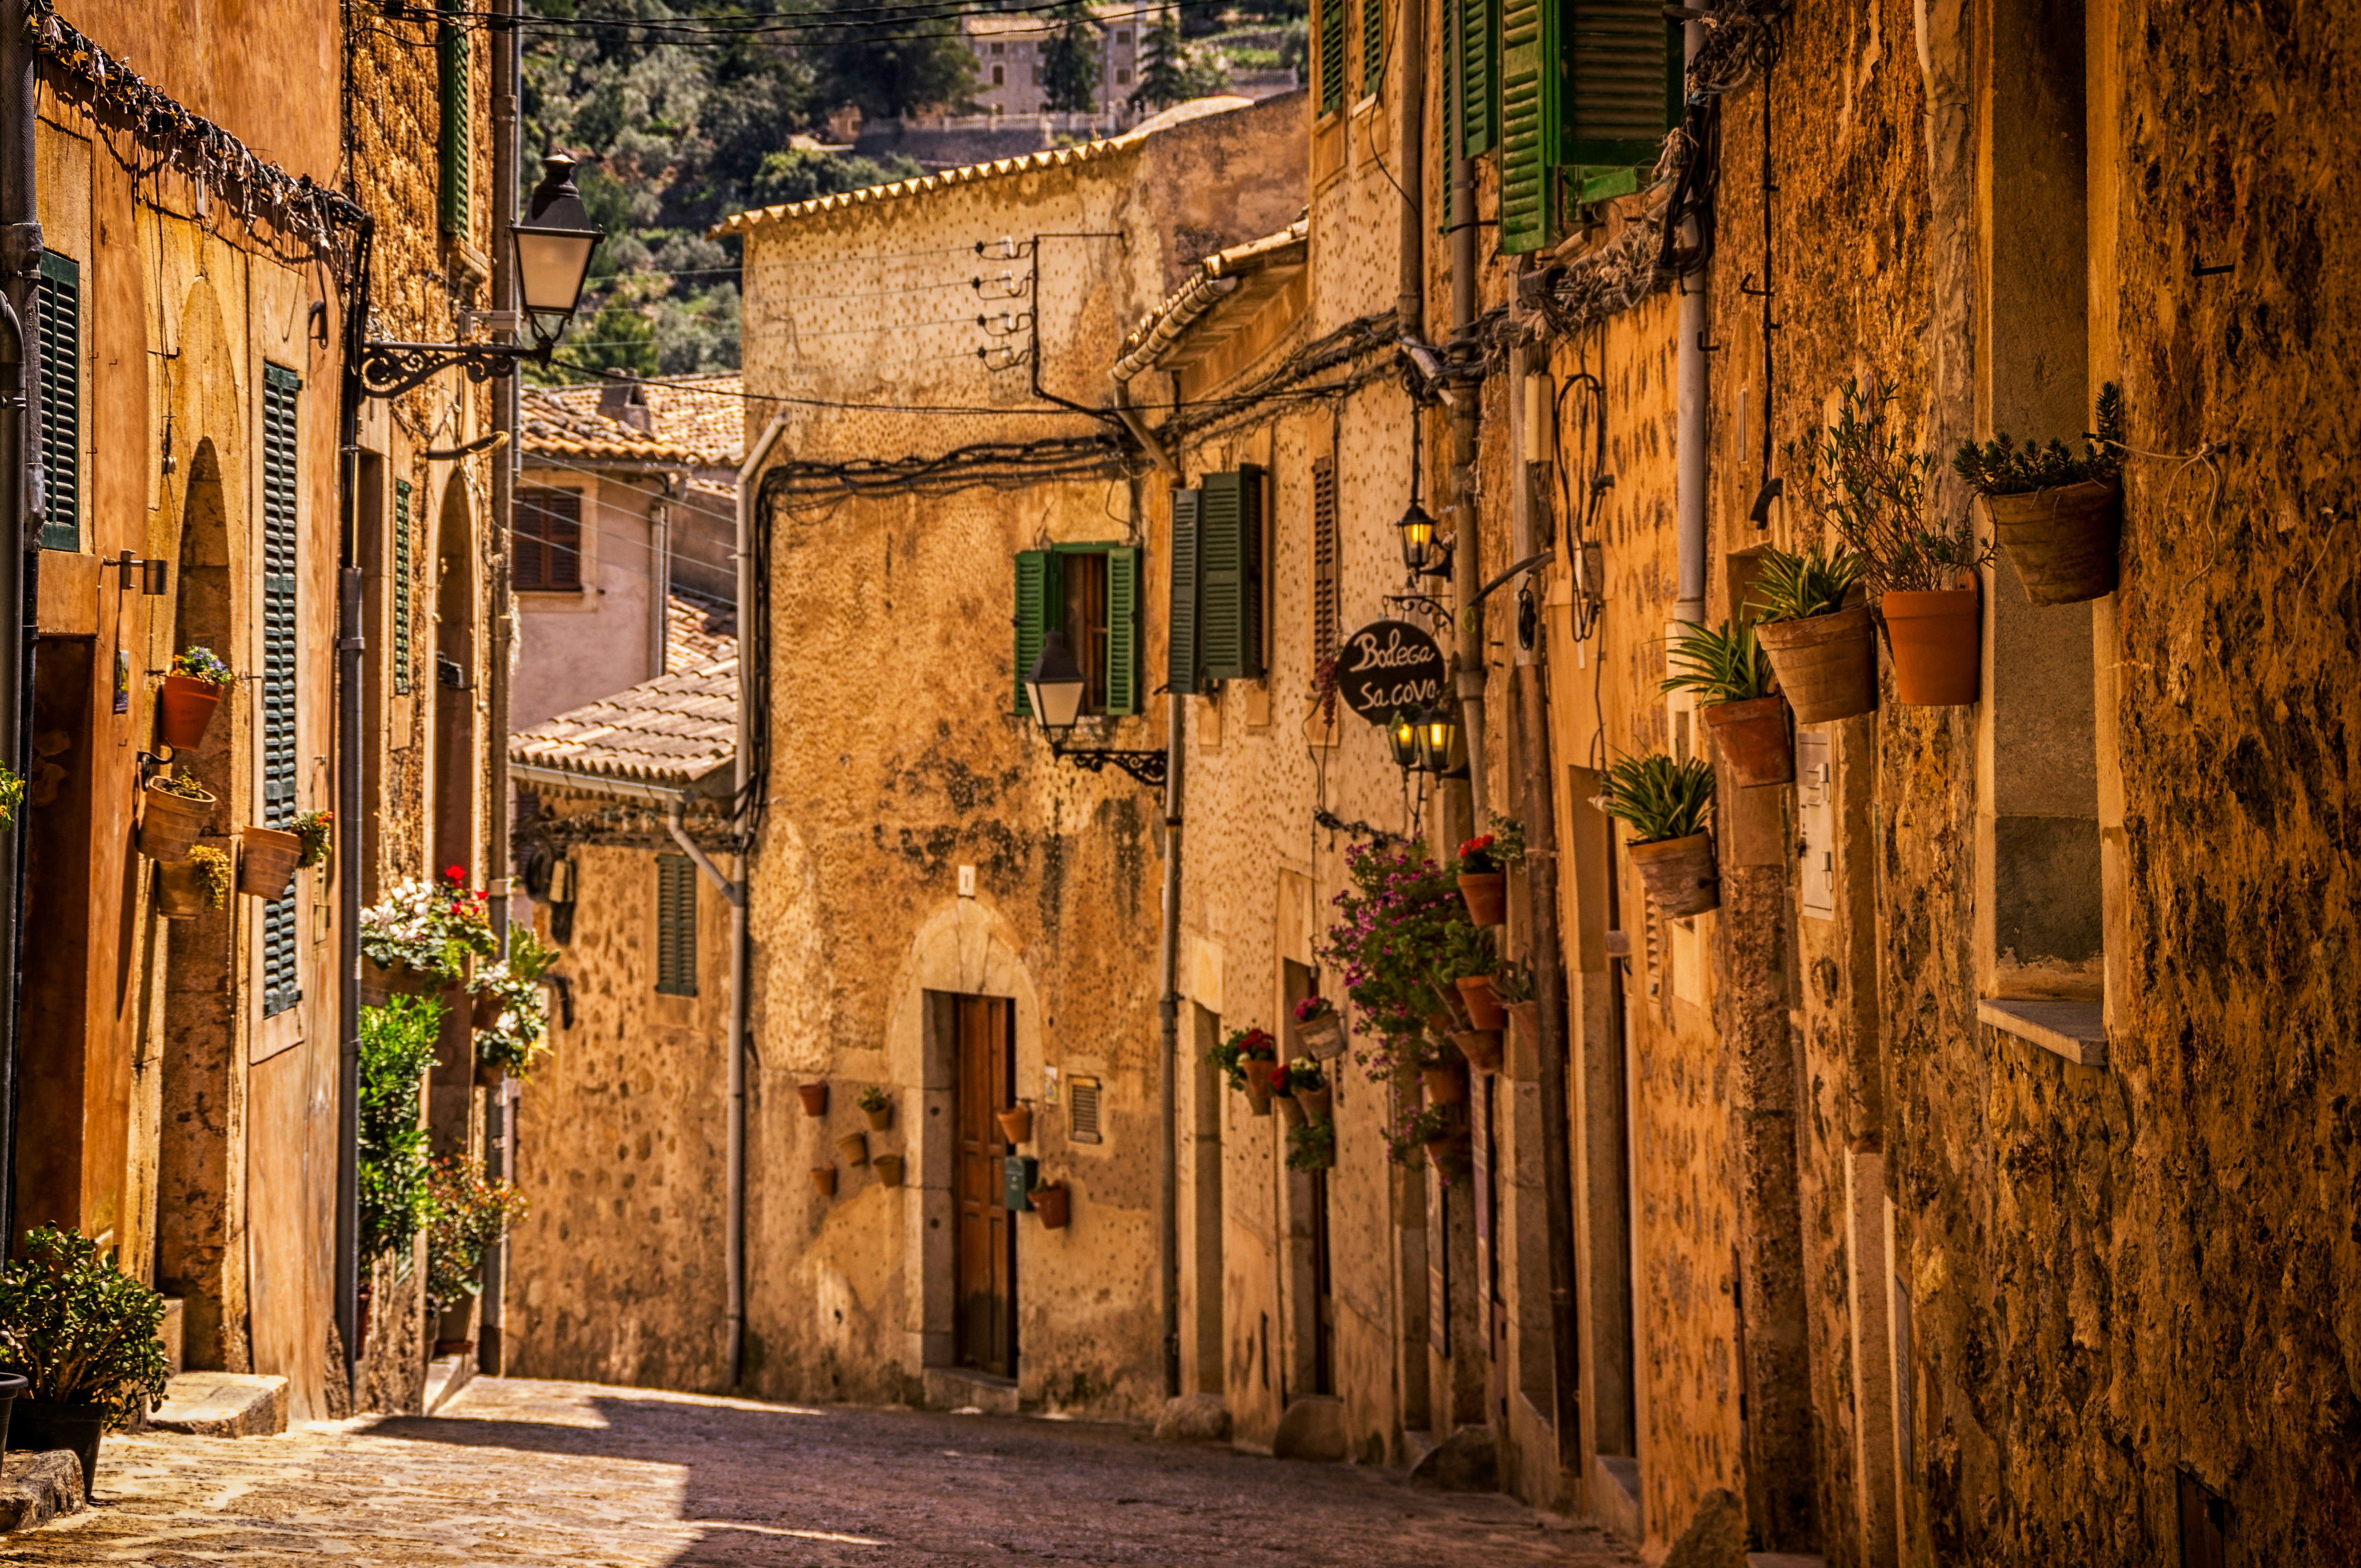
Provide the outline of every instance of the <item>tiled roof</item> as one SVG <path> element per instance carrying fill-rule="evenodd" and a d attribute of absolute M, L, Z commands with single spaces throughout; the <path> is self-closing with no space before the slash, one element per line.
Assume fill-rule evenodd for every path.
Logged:
<path fill-rule="evenodd" d="M 733 759 L 739 680 L 734 638 L 704 633 L 724 656 L 662 675 L 572 710 L 515 734 L 509 744 L 511 763 L 598 779 L 616 780 L 666 790 L 686 790 L 730 766 Z M 675 618 L 684 602 L 675 599 Z"/>
<path fill-rule="evenodd" d="M 1290 278 L 1308 263 L 1308 215 L 1282 230 L 1221 251 L 1202 259 L 1172 293 L 1147 313 L 1125 340 L 1124 351 L 1114 368 L 1117 379 L 1127 379 L 1167 360 L 1171 346 L 1198 321 L 1226 297 L 1238 291 L 1244 280 L 1258 275 L 1276 280 Z"/>
<path fill-rule="evenodd" d="M 522 400 L 524 453 L 566 457 L 708 466 L 736 466 L 743 443 L 743 377 L 732 371 L 704 376 L 637 383 L 632 389 L 649 412 L 647 431 L 599 411 L 601 397 L 616 388 L 613 381 L 522 389 Z"/>
<path fill-rule="evenodd" d="M 674 670 L 690 669 L 735 657 L 735 606 L 717 604 L 675 592 L 669 596 L 667 609 L 667 664 Z"/>

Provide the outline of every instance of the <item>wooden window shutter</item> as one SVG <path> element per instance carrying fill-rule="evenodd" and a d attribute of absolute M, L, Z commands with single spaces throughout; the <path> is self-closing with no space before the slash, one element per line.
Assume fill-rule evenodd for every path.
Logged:
<path fill-rule="evenodd" d="M 40 426 L 39 456 L 44 477 L 45 512 L 39 543 L 42 548 L 72 551 L 80 548 L 81 323 L 78 262 L 45 250 L 40 257 L 38 284 L 38 389 Z"/>
<path fill-rule="evenodd" d="M 299 521 L 300 378 L 292 369 L 266 363 L 263 390 L 263 574 L 262 767 L 263 826 L 288 830 L 297 815 L 298 757 L 297 725 Z M 270 1016 L 294 1006 L 301 1000 L 296 900 L 293 893 L 263 905 L 262 925 L 264 1016 Z"/>
<path fill-rule="evenodd" d="M 686 856 L 661 855 L 657 857 L 657 980 L 655 990 L 664 995 L 697 996 L 697 869 Z"/>
<path fill-rule="evenodd" d="M 1200 655 L 1204 674 L 1211 679 L 1256 679 L 1263 674 L 1261 554 L 1262 469 L 1247 465 L 1239 469 L 1204 476 L 1200 510 Z"/>
<path fill-rule="evenodd" d="M 521 488 L 516 494 L 511 532 L 511 588 L 518 591 L 577 592 L 581 586 L 581 491 L 537 486 Z"/>
<path fill-rule="evenodd" d="M 1168 691 L 1186 695 L 1199 692 L 1201 594 L 1199 547 L 1202 491 L 1192 488 L 1174 488 L 1170 491 L 1171 537 L 1168 623 Z"/>
<path fill-rule="evenodd" d="M 1560 67 L 1565 77 L 1562 164 L 1595 168 L 1652 166 L 1660 156 L 1664 137 L 1681 119 L 1686 95 L 1682 38 L 1678 25 L 1664 18 L 1662 6 L 1641 0 L 1568 0 L 1565 45 Z"/>
<path fill-rule="evenodd" d="M 1105 552 L 1107 620 L 1106 714 L 1125 717 L 1137 712 L 1140 706 L 1137 679 L 1139 550 L 1133 547 L 1111 547 Z"/>
<path fill-rule="evenodd" d="M 1491 150 L 1497 137 L 1499 61 L 1500 47 L 1500 0 L 1455 0 L 1454 51 L 1457 69 L 1455 83 L 1459 119 L 1457 128 L 1461 155 L 1473 159 Z M 1452 131 L 1449 113 L 1444 117 L 1446 139 Z M 1444 161 L 1447 178 L 1449 157 Z"/>
<path fill-rule="evenodd" d="M 1319 0 L 1318 16 L 1319 38 L 1316 68 L 1319 96 L 1318 113 L 1323 115 L 1339 111 L 1345 104 L 1346 81 L 1346 0 Z"/>
<path fill-rule="evenodd" d="M 438 25 L 437 38 L 440 131 L 438 141 L 440 225 L 445 233 L 466 236 L 469 231 L 471 157 L 470 141 L 471 100 L 470 49 L 467 31 L 447 20 Z"/>
<path fill-rule="evenodd" d="M 1014 671 L 1015 713 L 1030 717 L 1031 709 L 1023 681 L 1041 652 L 1046 632 L 1050 629 L 1056 572 L 1053 554 L 1048 551 L 1022 551 L 1015 557 Z"/>
<path fill-rule="evenodd" d="M 407 695 L 412 688 L 412 550 L 411 533 L 412 485 L 406 480 L 397 480 L 394 488 L 394 510 L 392 578 L 391 643 L 393 690 L 398 695 Z"/>
<path fill-rule="evenodd" d="M 1557 5 L 1552 0 L 1501 0 L 1499 247 L 1506 254 L 1530 253 L 1544 248 L 1553 239 L 1553 195 L 1561 132 Z"/>
<path fill-rule="evenodd" d="M 1314 665 L 1335 653 L 1341 642 L 1338 522 L 1335 459 L 1332 456 L 1315 459 L 1312 466 L 1313 644 L 1312 654 Z"/>
<path fill-rule="evenodd" d="M 1378 93 L 1382 84 L 1386 49 L 1384 0 L 1361 0 L 1361 95 L 1367 98 Z"/>

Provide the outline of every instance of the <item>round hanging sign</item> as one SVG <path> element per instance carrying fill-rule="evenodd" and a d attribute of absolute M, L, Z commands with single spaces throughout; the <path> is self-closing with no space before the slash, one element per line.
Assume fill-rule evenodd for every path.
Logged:
<path fill-rule="evenodd" d="M 1380 620 L 1360 629 L 1346 638 L 1337 655 L 1337 691 L 1351 709 L 1373 724 L 1384 727 L 1399 713 L 1415 714 L 1444 700 L 1446 666 L 1444 655 L 1430 633 L 1414 624 L 1395 620 Z"/>

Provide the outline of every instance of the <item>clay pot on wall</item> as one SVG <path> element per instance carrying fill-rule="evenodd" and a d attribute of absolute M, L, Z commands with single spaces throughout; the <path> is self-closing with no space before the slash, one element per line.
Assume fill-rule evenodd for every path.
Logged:
<path fill-rule="evenodd" d="M 1319 1059 L 1331 1059 L 1341 1053 L 1345 1038 L 1341 1015 L 1332 1010 L 1309 1022 L 1297 1025 L 1297 1039 L 1310 1054 Z"/>
<path fill-rule="evenodd" d="M 1246 1095 L 1254 1116 L 1268 1116 L 1271 1113 L 1272 1091 L 1270 1082 L 1278 1066 L 1274 1060 L 1249 1058 L 1240 1064 L 1245 1077 Z"/>
<path fill-rule="evenodd" d="M 1333 1118 L 1334 1089 L 1323 1087 L 1313 1090 L 1299 1090 L 1293 1099 L 1310 1121 L 1326 1121 Z"/>
<path fill-rule="evenodd" d="M 1488 1073 L 1498 1071 L 1501 1058 L 1502 1036 L 1499 1030 L 1481 1028 L 1453 1033 L 1450 1037 L 1474 1069 Z"/>
<path fill-rule="evenodd" d="M 840 1160 L 848 1167 L 862 1167 L 869 1162 L 866 1134 L 857 1132 L 839 1138 L 836 1145 Z"/>
<path fill-rule="evenodd" d="M 1785 784 L 1794 780 L 1793 761 L 1784 698 L 1773 695 L 1744 701 L 1713 705 L 1703 710 L 1703 718 L 1716 738 L 1722 759 L 1728 763 L 1737 784 L 1749 787 Z"/>
<path fill-rule="evenodd" d="M 1022 1144 L 1031 1141 L 1033 1135 L 1034 1111 L 1029 1103 L 1022 1102 L 995 1114 L 1008 1143 Z"/>
<path fill-rule="evenodd" d="M 152 783 L 143 788 L 137 846 L 140 853 L 159 863 L 175 864 L 186 860 L 217 800 L 210 794 L 194 800 L 159 788 Z"/>
<path fill-rule="evenodd" d="M 159 696 L 159 737 L 162 743 L 177 751 L 201 745 L 213 717 L 222 702 L 225 689 L 212 682 L 180 674 L 166 676 Z"/>
<path fill-rule="evenodd" d="M 154 905 L 158 914 L 165 919 L 182 919 L 197 917 L 207 912 L 210 901 L 210 886 L 203 867 L 192 861 L 157 867 L 157 887 Z"/>
<path fill-rule="evenodd" d="M 1061 1182 L 1036 1187 L 1030 1194 L 1034 1212 L 1039 1216 L 1044 1229 L 1066 1229 L 1071 1218 L 1071 1197 L 1068 1190 Z"/>
<path fill-rule="evenodd" d="M 1282 1122 L 1289 1130 L 1304 1125 L 1307 1118 L 1298 1097 L 1290 1094 L 1275 1096 L 1273 1102 Z"/>
<path fill-rule="evenodd" d="M 1499 872 L 1461 872 L 1457 877 L 1457 884 L 1472 923 L 1480 927 L 1498 927 L 1505 922 L 1505 894 L 1506 874 Z"/>
<path fill-rule="evenodd" d="M 249 825 L 241 831 L 237 887 L 241 894 L 272 902 L 286 896 L 302 853 L 302 839 L 294 833 Z"/>
<path fill-rule="evenodd" d="M 1927 592 L 1888 591 L 1880 600 L 1893 661 L 1897 700 L 1910 706 L 1957 706 L 1975 703 L 1980 687 L 1980 590 L 1971 587 Z"/>
<path fill-rule="evenodd" d="M 2033 606 L 2060 605 L 2087 601 L 2114 591 L 2118 583 L 2121 491 L 2118 483 L 2090 480 L 2033 492 L 1983 498 L 1994 536 L 2007 553 Z"/>
<path fill-rule="evenodd" d="M 1465 1002 L 1472 1027 L 1477 1030 L 1499 1030 L 1505 1027 L 1506 1015 L 1493 991 L 1494 976 L 1464 976 L 1455 982 Z"/>
<path fill-rule="evenodd" d="M 904 1183 L 904 1157 L 898 1155 L 880 1154 L 872 1157 L 871 1165 L 882 1186 L 899 1189 Z"/>
<path fill-rule="evenodd" d="M 811 1168 L 810 1176 L 816 1194 L 823 1198 L 833 1197 L 837 1188 L 837 1170 L 831 1166 Z"/>
<path fill-rule="evenodd" d="M 863 1107 L 864 1114 L 871 1131 L 884 1132 L 889 1129 L 892 1117 L 892 1109 L 889 1105 L 873 1109 Z"/>
<path fill-rule="evenodd" d="M 797 1085 L 797 1093 L 805 1114 L 815 1118 L 824 1116 L 828 1112 L 829 1096 L 828 1082 L 821 1081 Z"/>
<path fill-rule="evenodd" d="M 1845 718 L 1872 711 L 1878 703 L 1872 626 L 1867 607 L 1859 606 L 1831 614 L 1799 620 L 1759 623 L 1755 630 L 1797 723 L 1813 723 Z"/>
<path fill-rule="evenodd" d="M 1511 1026 L 1521 1043 L 1529 1047 L 1537 1046 L 1539 1041 L 1539 1004 L 1537 1000 L 1505 1004 Z"/>
<path fill-rule="evenodd" d="M 1675 919 L 1700 914 L 1719 907 L 1719 885 L 1710 835 L 1700 833 L 1671 839 L 1629 845 L 1629 853 L 1649 894 L 1662 915 Z"/>
<path fill-rule="evenodd" d="M 381 965 L 364 956 L 362 962 L 362 990 L 364 1001 L 373 1005 L 381 1003 L 385 997 L 393 994 L 422 995 L 434 994 L 442 989 L 444 983 L 440 978 L 403 964 Z"/>
<path fill-rule="evenodd" d="M 1461 1103 L 1467 1099 L 1467 1082 L 1464 1068 L 1457 1063 L 1421 1068 L 1426 1104 L 1430 1106 Z"/>

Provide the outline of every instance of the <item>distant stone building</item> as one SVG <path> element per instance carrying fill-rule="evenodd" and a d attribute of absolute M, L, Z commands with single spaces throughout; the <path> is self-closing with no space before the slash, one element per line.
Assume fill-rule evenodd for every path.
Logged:
<path fill-rule="evenodd" d="M 1024 14 L 966 13 L 960 17 L 960 30 L 975 55 L 976 77 L 970 99 L 982 111 L 992 115 L 1026 115 L 1050 112 L 1046 78 L 1047 51 L 1061 23 L 1049 13 Z M 1118 6 L 1119 17 L 1092 25 L 1097 64 L 1093 91 L 1093 111 L 1113 120 L 1107 129 L 1124 129 L 1140 59 L 1143 16 L 1131 6 Z"/>

